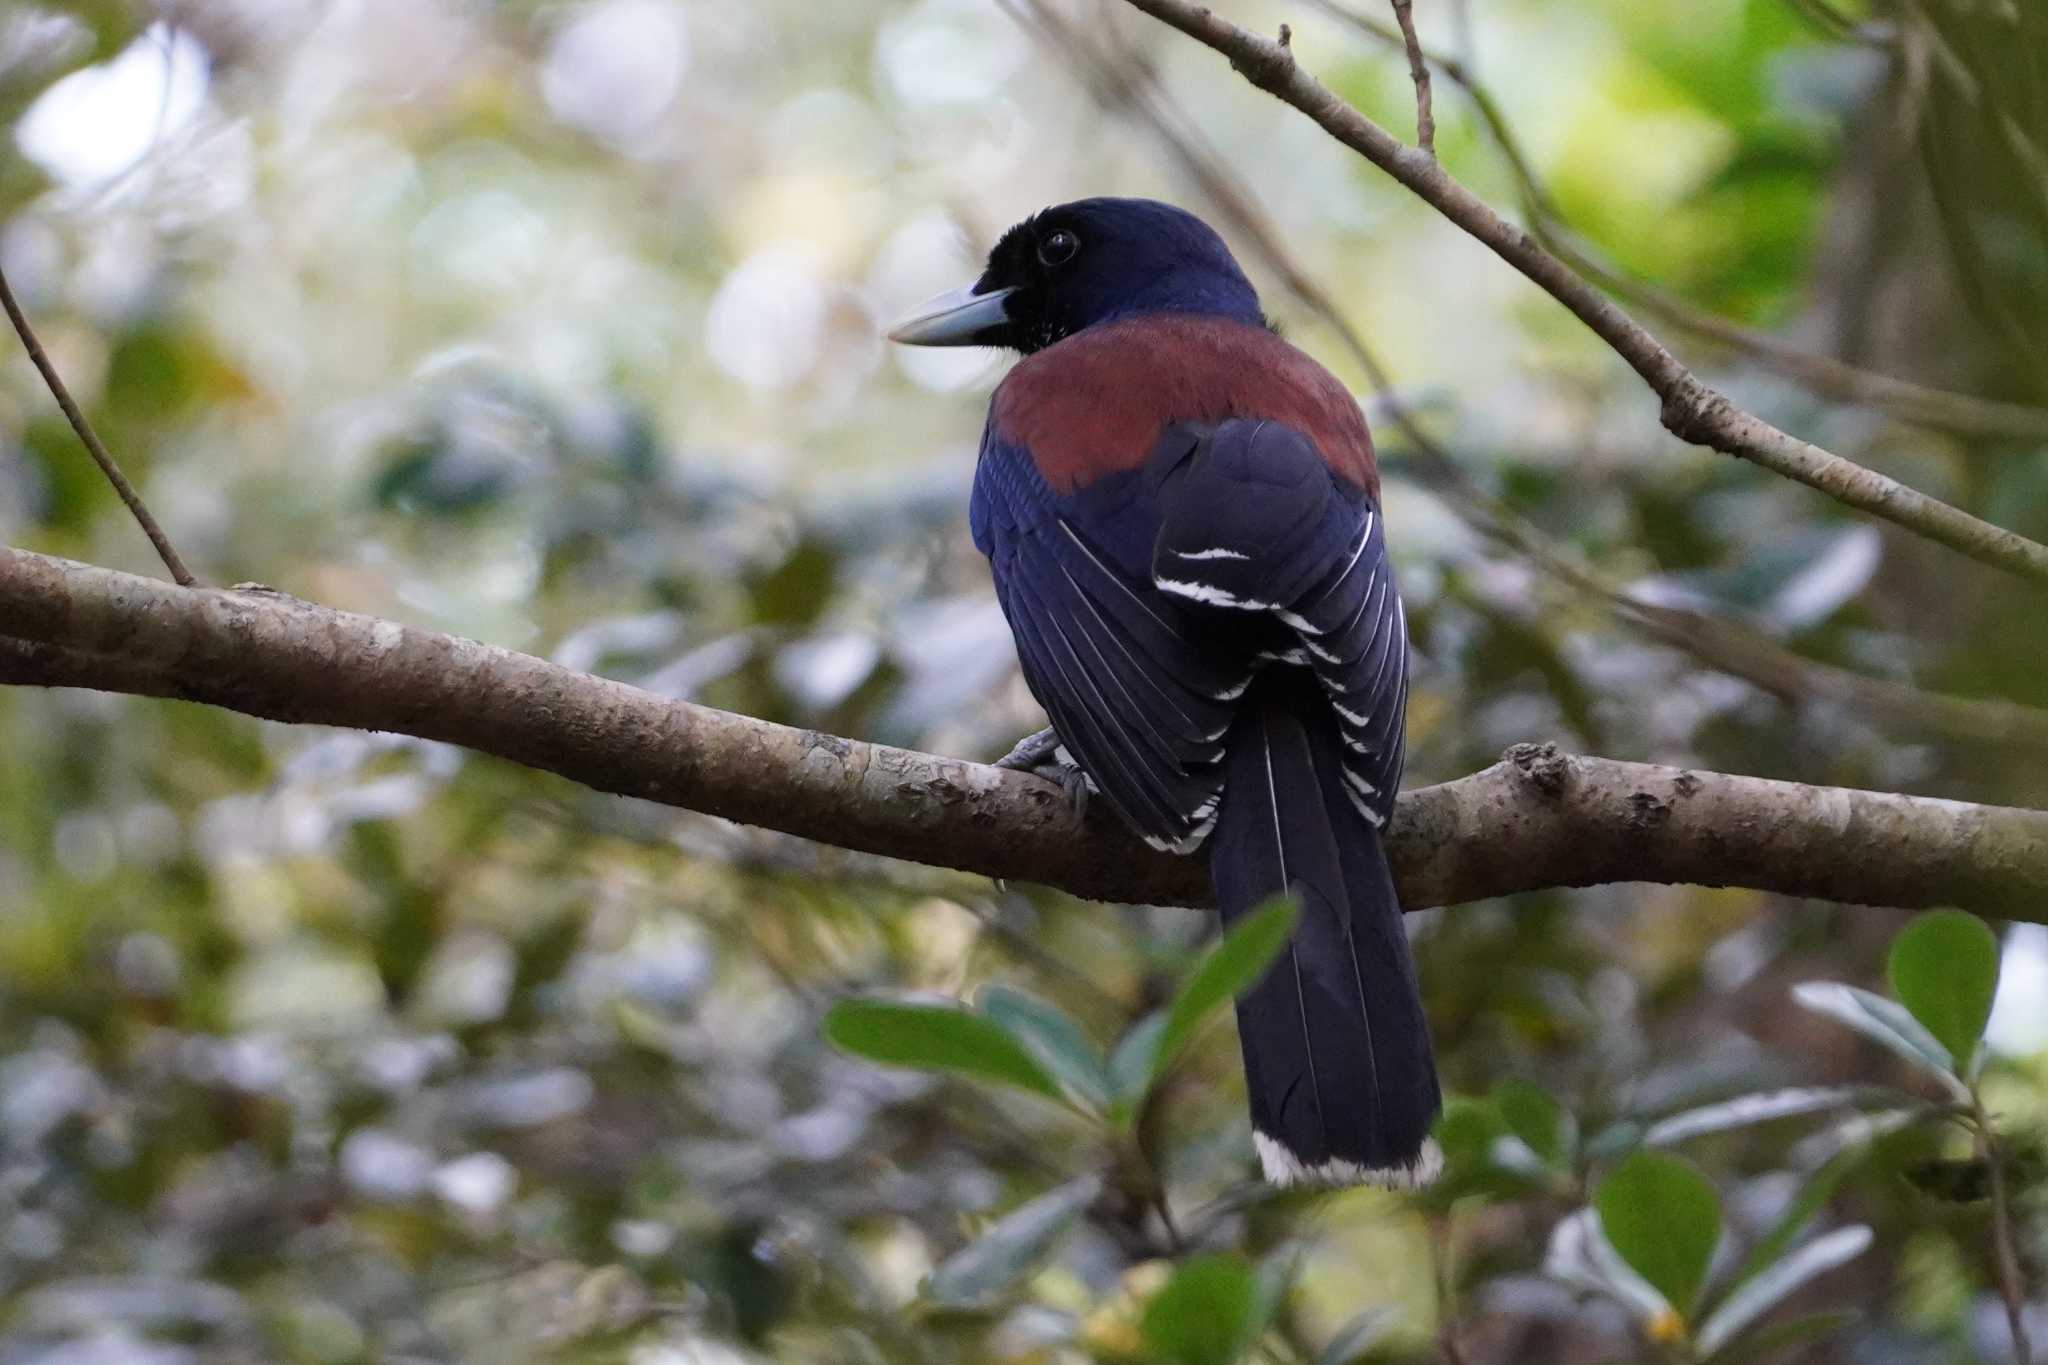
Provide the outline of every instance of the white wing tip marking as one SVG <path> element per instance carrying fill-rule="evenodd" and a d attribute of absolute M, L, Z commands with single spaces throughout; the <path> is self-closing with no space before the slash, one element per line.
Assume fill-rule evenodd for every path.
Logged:
<path fill-rule="evenodd" d="M 1226 548 L 1216 547 L 1197 551 L 1172 551 L 1177 557 L 1185 560 L 1196 561 L 1223 559 L 1248 561 L 1252 556 Z"/>
<path fill-rule="evenodd" d="M 1338 1158 L 1314 1164 L 1306 1163 L 1279 1140 L 1267 1134 L 1254 1131 L 1254 1142 L 1266 1180 L 1277 1187 L 1312 1187 L 1331 1188 L 1366 1185 L 1399 1190 L 1415 1190 L 1431 1185 L 1442 1171 L 1443 1161 L 1442 1151 L 1434 1139 L 1426 1139 L 1413 1162 L 1397 1166 L 1373 1168 Z"/>
<path fill-rule="evenodd" d="M 1192 581 L 1171 579 L 1155 575 L 1153 582 L 1159 590 L 1207 605 L 1250 611 L 1274 610 L 1274 604 L 1247 599 L 1240 599 L 1228 591 L 1213 585 Z"/>

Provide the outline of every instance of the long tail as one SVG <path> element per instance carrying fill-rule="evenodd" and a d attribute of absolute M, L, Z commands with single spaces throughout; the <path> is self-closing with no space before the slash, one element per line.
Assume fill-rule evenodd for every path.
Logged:
<path fill-rule="evenodd" d="M 1223 802 L 1209 845 L 1211 870 L 1225 924 L 1272 895 L 1290 890 L 1300 903 L 1295 938 L 1264 979 L 1238 1000 L 1237 1013 L 1255 1141 L 1267 1178 L 1277 1184 L 1376 1184 L 1407 1188 L 1433 1179 L 1442 1159 L 1428 1133 L 1441 1104 L 1439 1086 L 1413 963 L 1381 838 L 1345 797 L 1339 766 L 1341 735 L 1312 682 L 1281 678 L 1294 670 L 1270 670 L 1253 685 L 1229 736 Z"/>

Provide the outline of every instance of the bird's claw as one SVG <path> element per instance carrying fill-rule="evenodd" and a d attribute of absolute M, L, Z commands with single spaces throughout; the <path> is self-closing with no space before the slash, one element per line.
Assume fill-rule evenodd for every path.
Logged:
<path fill-rule="evenodd" d="M 1022 739 L 1007 753 L 995 762 L 994 766 L 1017 771 L 1034 772 L 1054 759 L 1060 744 L 1059 737 L 1052 728 L 1047 727 Z"/>
<path fill-rule="evenodd" d="M 1061 742 L 1055 731 L 1049 727 L 1022 739 L 1004 756 L 996 761 L 995 766 L 1015 771 L 1026 772 L 1058 784 L 1077 821 L 1085 817 L 1089 795 L 1088 779 L 1079 765 L 1058 758 Z"/>

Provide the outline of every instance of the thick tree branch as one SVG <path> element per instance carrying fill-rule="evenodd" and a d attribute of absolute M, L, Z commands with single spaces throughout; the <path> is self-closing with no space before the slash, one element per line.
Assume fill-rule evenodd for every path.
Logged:
<path fill-rule="evenodd" d="M 659 696 L 510 651 L 261 591 L 182 589 L 115 571 L 0 547 L 0 684 L 76 686 L 201 702 L 268 719 L 397 732 L 452 743 L 558 774 L 601 791 L 641 797 L 854 849 L 994 876 L 1042 882 L 1094 899 L 1200 904 L 1209 898 L 1202 862 L 1150 853 L 1102 813 L 1079 826 L 1054 785 L 981 765 L 785 727 Z M 1635 881 L 1736 885 L 1850 902 L 1907 906 L 1954 904 L 2011 918 L 2048 919 L 2048 813 L 1839 789 L 1563 755 L 1531 744 L 1477 775 L 1403 795 L 1390 844 L 1404 901 L 1413 909 L 1548 887 Z"/>
<path fill-rule="evenodd" d="M 1694 376 L 1667 348 L 1602 292 L 1520 227 L 1508 222 L 1427 154 L 1404 144 L 1305 71 L 1287 46 L 1248 31 L 1187 0 L 1124 0 L 1129 4 L 1221 53 L 1250 82 L 1306 114 L 1333 137 L 1363 156 L 1488 247 L 1566 307 L 1634 369 L 1660 399 L 1662 424 L 1681 439 L 1745 459 L 1986 563 L 2039 583 L 2048 583 L 2048 547 L 2005 530 L 1792 435 L 1739 407 Z"/>

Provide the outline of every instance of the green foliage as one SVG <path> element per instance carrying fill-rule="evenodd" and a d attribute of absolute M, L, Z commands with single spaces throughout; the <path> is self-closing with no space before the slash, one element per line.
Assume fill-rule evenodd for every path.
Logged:
<path fill-rule="evenodd" d="M 2023 1019 L 1983 1041 L 1997 958 L 1983 928 L 1947 914 L 1913 922 L 1886 960 L 1861 911 L 1699 887 L 1546 892 L 1415 917 L 1414 944 L 1446 1085 L 1443 1181 L 1421 1195 L 1275 1193 L 1256 1181 L 1227 1006 L 1286 940 L 1282 919 L 1114 908 L 759 836 L 422 743 L 251 722 L 193 705 L 12 689 L 0 704 L 0 1357 L 828 1361 L 1407 1361 L 1547 1333 L 1597 1359 L 1875 1358 L 1995 1320 L 1988 1146 L 2003 1160 L 2020 1247 L 2043 1244 L 2037 1141 L 2011 1124 L 2048 1104 Z M 25 0 L 0 21 L 0 261 L 90 416 L 199 570 L 546 655 L 626 682 L 815 729 L 985 758 L 1037 724 L 963 512 L 992 361 L 891 352 L 876 331 L 895 309 L 969 276 L 991 230 L 1052 198 L 1093 188 L 1200 202 L 1123 118 L 1092 119 L 1071 71 L 991 5 L 887 0 L 269 7 L 254 30 L 210 8 Z M 1171 39 L 1158 74 L 1257 202 L 1287 206 L 1281 239 L 1393 369 L 1394 388 L 1478 485 L 1639 599 L 1626 618 L 1474 529 L 1342 348 L 1262 263 L 1250 262 L 1273 320 L 1368 401 L 1411 638 L 1407 786 L 1462 776 L 1530 738 L 1790 780 L 2039 805 L 2040 743 L 1914 690 L 2048 707 L 2048 640 L 2035 603 L 1741 463 L 1652 441 L 1640 385 L 1562 309 L 1492 270 L 1441 270 L 1442 219 Z M 1909 6 L 1851 33 L 1807 0 L 1606 0 L 1577 8 L 1472 6 L 1476 64 L 1576 235 L 1678 299 L 1900 378 L 2018 402 L 2047 400 L 2038 58 L 2043 5 Z M 1704 378 L 1772 419 L 2022 532 L 2048 537 L 2043 443 L 1932 430 L 1804 389 L 1781 368 L 1630 303 Z M 153 572 L 146 548 L 25 363 L 0 364 L 0 542 Z M 1679 1159 L 1730 1196 L 1728 1275 L 1662 1292 L 1585 1205 Z M 62 77 L 130 53 L 115 111 L 63 122 L 88 151 L 148 132 L 143 161 L 102 183 L 34 158 L 29 112 Z M 1414 113 L 1402 56 L 1311 7 L 1292 15 L 1302 60 L 1400 132 Z M 1503 207 L 1517 191 L 1470 101 L 1438 81 L 1439 151 L 1454 174 Z M 1690 630 L 1685 605 L 1835 672 L 1685 648 Z M 167 56 L 159 16 L 206 55 L 190 104 L 144 87 Z M 1627 1316 L 1515 1292 L 1543 1271 Z M 1571 82 L 1512 80 L 1497 53 Z M 1328 154 L 1310 196 L 1288 167 Z M 911 801 L 877 768 L 862 789 Z"/>
<path fill-rule="evenodd" d="M 1052 1097 L 1061 1094 L 1052 1076 L 1013 1034 L 991 1020 L 957 1007 L 908 1003 L 881 999 L 848 999 L 835 1004 L 825 1017 L 823 1033 L 837 1047 L 876 1063 L 916 1069 L 950 1071 Z"/>
<path fill-rule="evenodd" d="M 1972 1073 L 1977 1046 L 1989 1019 L 2000 970 L 1997 940 L 1982 920 L 1959 911 L 1938 911 L 1918 916 L 1893 940 L 1888 957 L 1888 975 L 1892 991 L 1919 1023 L 1941 1043 L 1956 1066 L 1965 1074 Z"/>
<path fill-rule="evenodd" d="M 1194 1257 L 1181 1264 L 1163 1289 L 1148 1304 L 1142 1320 L 1142 1333 L 1153 1354 L 1172 1365 L 1233 1365 L 1262 1330 L 1268 1307 L 1253 1269 L 1237 1257 L 1215 1254 Z"/>
<path fill-rule="evenodd" d="M 934 1304 L 961 1307 L 985 1303 L 1044 1262 L 1072 1230 L 1086 1208 L 1101 1194 L 1101 1180 L 1091 1176 L 1066 1184 L 1028 1202 L 1003 1217 L 969 1245 L 952 1255 L 934 1271 L 923 1291 Z"/>
<path fill-rule="evenodd" d="M 1023 1045 L 1076 1099 L 1098 1110 L 1108 1102 L 1110 1081 L 1100 1050 L 1089 1041 L 1072 1018 L 1043 1000 L 1002 986 L 990 986 L 981 992 L 978 1001 L 981 1011 Z"/>
<path fill-rule="evenodd" d="M 1604 1235 L 1624 1260 L 1682 1314 L 1688 1313 L 1697 1298 L 1721 1234 L 1720 1204 L 1711 1185 L 1693 1164 L 1666 1154 L 1645 1150 L 1632 1154 L 1598 1184 L 1593 1199 Z"/>
<path fill-rule="evenodd" d="M 1274 898 L 1248 912 L 1224 933 L 1216 945 L 1182 984 L 1169 1009 L 1151 1061 L 1151 1079 L 1158 1079 L 1208 1020 L 1260 980 L 1286 946 L 1296 918 L 1296 908 L 1287 898 Z"/>

